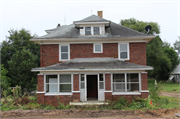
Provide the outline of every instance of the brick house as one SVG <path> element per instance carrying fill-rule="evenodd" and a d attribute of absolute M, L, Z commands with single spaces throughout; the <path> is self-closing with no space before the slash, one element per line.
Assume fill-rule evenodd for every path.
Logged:
<path fill-rule="evenodd" d="M 130 101 L 134 97 L 148 98 L 149 93 L 147 83 L 147 70 L 153 70 L 151 66 L 146 66 L 146 43 L 152 40 L 156 36 L 147 35 L 112 22 L 103 18 L 102 17 L 102 11 L 98 11 L 98 16 L 92 15 L 79 21 L 74 21 L 73 24 L 60 26 L 54 29 L 46 30 L 47 34 L 37 38 L 29 39 L 32 41 L 40 45 L 41 63 L 40 61 L 41 66 L 38 68 L 33 68 L 32 71 L 39 72 L 38 79 L 37 102 L 40 104 L 48 104 L 57 105 L 58 101 L 56 96 L 59 96 L 61 103 L 68 104 L 69 102 L 92 101 L 108 101 L 106 100 L 114 101 L 121 97 L 124 97 Z"/>

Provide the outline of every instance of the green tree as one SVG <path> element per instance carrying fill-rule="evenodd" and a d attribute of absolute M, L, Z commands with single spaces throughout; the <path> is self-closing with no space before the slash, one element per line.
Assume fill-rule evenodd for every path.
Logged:
<path fill-rule="evenodd" d="M 9 71 L 5 68 L 4 67 L 2 63 L 1 65 L 1 84 L 0 82 L 1 86 L 1 89 L 5 90 L 3 89 L 7 90 L 10 85 L 10 81 L 11 79 L 7 76 L 8 72 Z"/>
<path fill-rule="evenodd" d="M 32 54 L 33 53 L 29 50 L 26 50 L 24 47 L 23 49 L 15 52 L 12 57 L 10 61 L 8 61 L 9 69 L 10 73 L 9 71 L 11 77 L 13 77 L 11 81 L 11 82 L 13 86 L 20 85 L 22 88 L 23 89 L 25 88 L 30 91 L 31 90 L 32 90 L 36 87 L 33 87 L 35 83 L 36 84 L 37 84 L 37 80 L 36 77 L 37 77 L 36 73 L 32 72 L 31 73 L 31 69 L 36 67 L 38 66 L 37 61 L 36 63 L 38 57 Z"/>
<path fill-rule="evenodd" d="M 160 34 L 160 25 L 159 27 L 158 23 L 154 22 L 147 22 L 136 20 L 135 18 L 131 18 L 129 19 L 121 20 L 120 23 L 121 25 L 132 29 L 143 33 L 146 34 L 147 32 L 145 29 L 145 28 L 147 25 L 151 25 L 152 28 L 150 32 L 148 33 L 153 35 L 157 34 Z"/>
<path fill-rule="evenodd" d="M 37 56 L 36 62 L 38 63 L 38 66 L 40 66 L 40 47 L 39 45 L 34 43 L 28 40 L 34 37 L 36 37 L 36 35 L 31 35 L 30 31 L 24 29 L 18 30 L 20 31 L 12 29 L 9 31 L 7 32 L 9 32 L 9 36 L 6 37 L 6 41 L 3 41 L 1 45 L 1 63 L 5 65 L 3 66 L 8 69 L 6 70 L 9 70 L 8 62 L 12 57 L 15 52 L 19 50 L 22 50 L 24 48 L 30 51 L 33 55 Z"/>

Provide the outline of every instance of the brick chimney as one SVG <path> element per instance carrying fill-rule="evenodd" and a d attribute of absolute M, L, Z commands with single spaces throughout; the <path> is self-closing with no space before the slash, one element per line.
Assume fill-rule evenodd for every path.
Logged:
<path fill-rule="evenodd" d="M 102 18 L 103 18 L 103 11 L 98 11 L 98 16 Z"/>

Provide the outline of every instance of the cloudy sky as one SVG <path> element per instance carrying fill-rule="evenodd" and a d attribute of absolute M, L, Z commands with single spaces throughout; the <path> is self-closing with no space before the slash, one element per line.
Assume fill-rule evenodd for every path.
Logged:
<path fill-rule="evenodd" d="M 8 36 L 8 30 L 13 29 L 18 29 L 24 28 L 31 31 L 32 34 L 37 34 L 39 37 L 46 34 L 44 30 L 54 28 L 56 27 L 59 22 L 62 25 L 66 24 L 67 25 L 71 24 L 75 21 L 80 20 L 93 14 L 97 15 L 97 10 L 103 10 L 103 18 L 110 20 L 114 22 L 119 23 L 123 19 L 135 18 L 135 19 L 148 22 L 152 21 L 153 22 L 157 22 L 160 26 L 161 31 L 160 36 L 164 42 L 166 41 L 172 44 L 177 40 L 180 35 L 180 24 L 179 13 L 180 15 L 179 8 L 180 0 L 150 0 L 152 1 L 144 0 L 138 1 L 134 0 L 128 1 L 129 0 L 123 1 L 122 0 L 116 1 L 97 0 L 91 1 L 84 1 L 86 2 L 80 1 L 60 1 L 50 0 L 52 1 L 44 0 L 19 0 L 17 1 L 1 0 L 1 36 L 0 38 L 1 42 L 6 39 L 6 36 Z"/>

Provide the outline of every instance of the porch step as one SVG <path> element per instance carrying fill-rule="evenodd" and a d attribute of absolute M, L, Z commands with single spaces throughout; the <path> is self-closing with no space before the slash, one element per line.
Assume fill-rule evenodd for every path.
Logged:
<path fill-rule="evenodd" d="M 95 109 L 103 107 L 106 107 L 110 104 L 107 102 L 97 102 L 93 101 L 89 101 L 87 102 L 70 102 L 70 107 L 73 107 L 78 109 L 82 109 L 83 107 L 83 109 L 88 108 L 97 108 Z"/>

